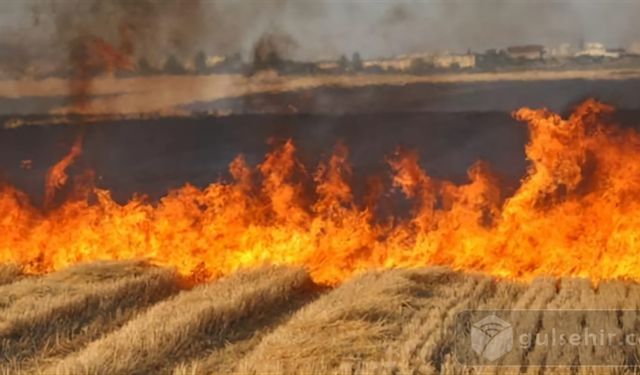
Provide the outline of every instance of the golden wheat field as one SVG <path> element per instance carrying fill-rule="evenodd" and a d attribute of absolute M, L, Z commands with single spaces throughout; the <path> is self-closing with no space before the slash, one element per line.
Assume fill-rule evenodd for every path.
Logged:
<path fill-rule="evenodd" d="M 23 276 L 15 266 L 0 267 L 0 374 L 59 374 L 380 374 L 531 373 L 570 373 L 569 369 L 544 368 L 544 364 L 567 355 L 578 365 L 582 354 L 593 356 L 593 352 L 548 351 L 535 347 L 517 360 L 523 366 L 516 368 L 499 366 L 508 356 L 489 367 L 478 369 L 461 367 L 452 357 L 454 315 L 466 309 L 546 309 L 581 308 L 640 309 L 640 284 L 612 281 L 593 286 L 588 280 L 542 278 L 526 283 L 497 280 L 477 274 L 462 273 L 439 267 L 374 271 L 358 275 L 335 288 L 317 286 L 303 269 L 273 266 L 240 271 L 219 280 L 194 286 L 181 280 L 173 271 L 152 266 L 140 261 L 82 263 L 51 274 L 39 276 Z M 611 348 L 602 355 L 621 374 L 637 365 L 638 352 L 619 352 Z M 636 329 L 636 320 L 621 320 L 612 313 L 611 323 L 623 331 Z M 615 370 L 575 367 L 571 373 L 608 373 Z M 520 325 L 542 325 L 535 320 L 516 322 Z"/>

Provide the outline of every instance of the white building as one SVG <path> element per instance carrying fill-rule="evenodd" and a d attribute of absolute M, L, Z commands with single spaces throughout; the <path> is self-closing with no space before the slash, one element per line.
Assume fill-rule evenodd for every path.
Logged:
<path fill-rule="evenodd" d="M 395 70 L 402 71 L 407 70 L 411 66 L 412 58 L 406 57 L 399 57 L 397 58 L 385 59 L 367 60 L 363 61 L 363 67 L 366 68 L 378 67 L 384 70 Z"/>
<path fill-rule="evenodd" d="M 590 57 L 615 58 L 620 58 L 620 52 L 613 52 L 607 51 L 604 45 L 600 43 L 587 43 L 582 51 L 577 52 L 574 57 L 581 57 L 585 56 Z"/>
<path fill-rule="evenodd" d="M 550 58 L 568 58 L 572 57 L 577 53 L 576 49 L 571 44 L 567 43 L 563 43 L 558 46 L 547 49 L 545 57 Z"/>
<path fill-rule="evenodd" d="M 378 67 L 385 70 L 390 70 L 407 71 L 415 60 L 421 60 L 430 65 L 436 68 L 447 69 L 455 67 L 462 69 L 467 69 L 474 68 L 476 64 L 476 58 L 474 54 L 455 54 L 445 53 L 441 54 L 429 53 L 423 53 L 419 54 L 402 55 L 391 59 L 367 60 L 362 63 L 365 68 L 372 67 Z"/>
<path fill-rule="evenodd" d="M 463 69 L 474 68 L 476 63 L 475 54 L 445 54 L 443 55 L 432 55 L 431 61 L 435 67 L 440 68 L 452 68 L 455 66 L 458 68 Z"/>
<path fill-rule="evenodd" d="M 545 47 L 541 45 L 523 45 L 521 46 L 511 46 L 506 49 L 507 54 L 513 59 L 522 60 L 538 60 L 542 59 L 545 52 Z"/>

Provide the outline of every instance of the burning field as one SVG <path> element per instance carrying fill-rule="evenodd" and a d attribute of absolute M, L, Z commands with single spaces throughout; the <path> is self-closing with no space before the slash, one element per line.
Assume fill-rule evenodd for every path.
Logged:
<path fill-rule="evenodd" d="M 383 158 L 387 170 L 368 177 L 360 195 L 354 192 L 348 146 L 338 143 L 330 156 L 315 167 L 302 163 L 293 140 L 271 141 L 271 151 L 254 167 L 240 154 L 229 165 L 229 176 L 202 188 L 186 185 L 155 201 L 141 195 L 119 203 L 108 190 L 95 186 L 93 170 L 68 171 L 83 155 L 82 133 L 64 157 L 47 171 L 43 206 L 32 204 L 27 194 L 7 182 L 1 187 L 0 291 L 0 367 L 3 372 L 68 373 L 421 373 L 473 371 L 455 359 L 457 315 L 472 309 L 610 309 L 591 324 L 584 313 L 553 319 L 540 314 L 515 321 L 516 327 L 542 333 L 558 326 L 607 326 L 624 335 L 635 331 L 640 300 L 637 247 L 638 237 L 640 136 L 636 130 L 614 124 L 612 107 L 589 99 L 564 118 L 547 110 L 522 108 L 512 114 L 530 134 L 525 150 L 529 165 L 517 188 L 506 187 L 487 163 L 478 162 L 469 168 L 467 182 L 456 183 L 429 176 L 414 150 L 400 148 Z M 584 372 L 596 358 L 606 365 L 633 370 L 638 365 L 636 348 L 592 346 L 559 350 L 532 345 L 489 364 L 492 372 L 536 372 L 557 362 Z"/>
<path fill-rule="evenodd" d="M 428 3 L 422 12 L 447 16 L 437 33 L 425 32 L 423 19 L 413 19 L 410 3 L 383 7 L 379 16 L 366 10 L 347 16 L 360 6 L 281 1 L 239 6 L 234 2 L 127 0 L 64 2 L 31 2 L 33 26 L 49 22 L 51 37 L 23 30 L 24 58 L 11 59 L 19 74 L 0 82 L 0 181 L 0 374 L 314 374 L 639 373 L 640 366 L 640 112 L 634 95 L 640 87 L 640 53 L 589 42 L 580 52 L 534 45 L 461 53 L 404 53 L 441 42 L 452 24 L 448 6 Z M 350 48 L 369 47 L 365 54 L 395 57 L 363 59 L 358 51 L 327 61 L 312 48 L 330 49 L 344 39 Z M 463 1 L 466 24 L 494 16 Z M 335 24 L 322 23 L 294 24 L 325 11 Z M 376 18 L 358 34 L 353 27 L 360 16 Z M 399 32 L 408 44 L 402 47 L 386 39 Z M 379 29 L 382 47 L 368 44 Z M 315 28 L 338 33 L 317 38 Z M 494 35 L 517 35 L 508 27 Z M 347 19 L 349 27 L 340 34 L 338 25 Z M 51 51 L 35 51 L 43 41 Z M 535 19 L 524 7 L 518 13 Z"/>
<path fill-rule="evenodd" d="M 305 267 L 317 284 L 337 285 L 361 271 L 383 268 L 408 268 L 441 265 L 459 270 L 480 272 L 500 278 L 529 281 L 538 276 L 583 276 L 596 282 L 609 279 L 637 279 L 638 258 L 633 252 L 636 242 L 639 185 L 633 181 L 640 172 L 635 161 L 640 151 L 640 136 L 632 129 L 623 129 L 606 122 L 613 108 L 590 99 L 577 107 L 567 119 L 545 110 L 520 109 L 512 115 L 528 125 L 530 138 L 525 151 L 530 164 L 526 175 L 511 195 L 504 190 L 488 164 L 479 162 L 469 167 L 467 183 L 458 184 L 433 178 L 420 166 L 416 151 L 401 149 L 386 157 L 390 177 L 372 174 L 361 197 L 356 200 L 349 182 L 352 174 L 347 147 L 339 143 L 330 157 L 315 167 L 305 166 L 297 158 L 293 141 L 273 142 L 273 150 L 254 168 L 240 155 L 229 164 L 230 180 L 214 182 L 202 189 L 187 185 L 152 203 L 141 195 L 121 204 L 112 199 L 109 191 L 92 186 L 93 171 L 85 171 L 71 179 L 65 171 L 82 152 L 82 137 L 78 138 L 68 154 L 48 171 L 45 186 L 44 211 L 30 204 L 25 194 L 8 184 L 3 184 L 1 198 L 3 236 L 0 240 L 0 262 L 18 264 L 28 273 L 44 273 L 60 270 L 78 262 L 145 258 L 157 265 L 173 267 L 183 276 L 197 281 L 214 280 L 243 268 L 269 264 Z M 391 194 L 396 189 L 410 205 L 410 215 L 395 214 Z"/>

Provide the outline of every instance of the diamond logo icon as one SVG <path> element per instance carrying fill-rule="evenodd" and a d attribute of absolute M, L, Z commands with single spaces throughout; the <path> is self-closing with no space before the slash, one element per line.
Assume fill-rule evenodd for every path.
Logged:
<path fill-rule="evenodd" d="M 512 350 L 513 346 L 513 329 L 510 323 L 492 314 L 479 321 L 472 325 L 470 334 L 472 350 L 479 355 L 490 361 L 495 361 Z"/>

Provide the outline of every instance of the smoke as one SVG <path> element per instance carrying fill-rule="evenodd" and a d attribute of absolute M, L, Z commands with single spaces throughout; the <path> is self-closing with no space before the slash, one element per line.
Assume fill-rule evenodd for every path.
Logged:
<path fill-rule="evenodd" d="M 157 65 L 169 55 L 175 55 L 184 60 L 193 57 L 200 49 L 209 54 L 226 55 L 241 52 L 247 60 L 252 58 L 256 43 L 266 39 L 283 39 L 286 34 L 290 45 L 296 45 L 295 30 L 288 25 L 284 28 L 280 27 L 288 16 L 297 19 L 321 18 L 325 5 L 308 2 L 303 3 L 291 0 L 279 0 L 260 2 L 214 1 L 196 0 L 115 0 L 111 1 L 93 0 L 42 0 L 29 2 L 29 11 L 37 29 L 52 31 L 52 38 L 46 41 L 47 47 L 57 54 L 79 36 L 93 35 L 115 44 L 120 40 L 123 25 L 127 26 L 131 40 L 131 52 L 137 57 L 144 57 Z M 26 28 L 23 33 L 34 33 Z M 278 45 L 279 50 L 284 45 Z"/>
<path fill-rule="evenodd" d="M 239 52 L 245 61 L 267 65 L 282 60 L 337 60 L 342 54 L 350 56 L 357 51 L 364 59 L 437 50 L 463 52 L 469 49 L 480 51 L 490 48 L 533 43 L 551 46 L 567 42 L 575 45 L 583 41 L 600 41 L 611 47 L 623 47 L 640 38 L 640 28 L 635 27 L 635 15 L 640 13 L 640 3 L 635 1 L 589 2 L 578 0 L 553 1 L 467 0 L 405 0 L 367 2 L 322 0 L 314 1 L 282 0 L 250 1 L 212 0 L 26 0 L 18 2 L 0 2 L 0 69 L 20 78 L 32 70 L 48 76 L 65 68 L 74 80 L 69 89 L 73 107 L 83 108 L 92 100 L 92 76 L 133 66 L 142 59 L 153 68 L 163 66 L 170 55 L 181 64 L 188 62 L 194 64 L 196 53 L 202 51 L 207 55 L 232 55 Z M 118 103 L 120 111 L 125 104 L 134 113 L 139 104 Z M 189 92 L 198 92 L 201 87 L 189 87 Z M 170 86 L 171 95 L 178 96 L 175 87 Z M 109 46 L 96 49 L 87 45 Z M 141 96 L 141 104 L 148 98 Z M 37 65 L 50 65 L 44 69 Z"/>
<path fill-rule="evenodd" d="M 19 2 L 2 2 L 0 24 L 6 39 L 28 41 L 27 46 L 35 51 L 63 46 L 77 36 L 90 33 L 112 42 L 118 41 L 120 24 L 130 24 L 136 56 L 145 56 L 151 61 L 161 61 L 170 53 L 185 59 L 201 49 L 211 55 L 225 55 L 241 52 L 246 59 L 251 59 L 257 42 L 267 34 L 288 35 L 298 48 L 288 50 L 286 58 L 302 60 L 333 58 L 358 51 L 365 58 L 433 50 L 465 51 L 469 48 L 479 51 L 516 44 L 535 43 L 553 46 L 562 43 L 577 44 L 582 41 L 599 41 L 612 46 L 626 46 L 640 38 L 640 30 L 636 27 L 635 16 L 640 13 L 640 2 L 629 0 L 618 0 L 607 2 L 590 2 L 578 0 L 554 1 L 550 0 L 528 1 L 493 0 L 479 1 L 457 0 L 408 0 L 368 2 L 323 0 L 317 1 L 275 0 L 246 2 L 226 0 L 28 0 Z"/>
<path fill-rule="evenodd" d="M 294 39 L 289 34 L 275 33 L 265 33 L 256 43 L 253 50 L 253 57 L 254 68 L 258 69 L 265 68 L 275 68 L 286 56 L 290 56 L 291 51 L 295 50 L 298 46 Z"/>
<path fill-rule="evenodd" d="M 52 44 L 62 49 L 77 38 L 90 35 L 101 38 L 110 43 L 119 43 L 125 53 L 146 56 L 152 59 L 160 59 L 168 50 L 179 54 L 190 52 L 193 46 L 206 36 L 204 26 L 205 16 L 201 11 L 202 7 L 199 0 L 177 0 L 173 1 L 153 0 L 114 0 L 110 1 L 62 0 L 51 2 L 47 8 L 37 8 L 43 17 L 51 17 L 55 32 Z"/>

